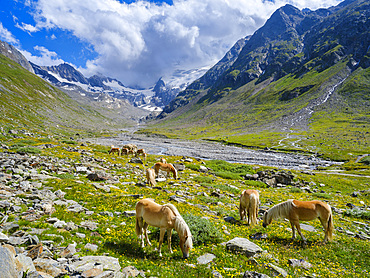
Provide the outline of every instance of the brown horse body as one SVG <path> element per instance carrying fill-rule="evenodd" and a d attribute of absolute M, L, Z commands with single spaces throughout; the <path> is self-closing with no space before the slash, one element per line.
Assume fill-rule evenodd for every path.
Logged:
<path fill-rule="evenodd" d="M 180 239 L 180 246 L 184 258 L 188 258 L 192 245 L 192 238 L 191 233 L 187 225 L 176 208 L 171 204 L 160 205 L 149 199 L 143 199 L 136 204 L 136 233 L 141 239 L 141 246 L 144 247 L 144 236 L 149 246 L 150 244 L 147 233 L 148 225 L 160 228 L 160 235 L 158 251 L 160 256 L 162 256 L 161 249 L 165 232 L 167 231 L 167 237 L 169 249 L 169 252 L 172 253 L 171 242 L 172 229 L 176 230 Z"/>
<path fill-rule="evenodd" d="M 263 228 L 270 224 L 273 219 L 280 218 L 287 218 L 290 222 L 292 229 L 292 238 L 295 238 L 295 228 L 296 228 L 303 241 L 306 242 L 306 238 L 302 235 L 300 227 L 299 221 L 310 221 L 319 218 L 320 221 L 325 231 L 325 236 L 323 242 L 324 243 L 332 239 L 332 234 L 334 229 L 333 218 L 331 208 L 328 204 L 318 200 L 310 201 L 288 200 L 288 201 L 278 204 L 266 211 L 263 217 Z"/>
<path fill-rule="evenodd" d="M 110 151 L 107 153 L 111 154 L 115 152 L 117 152 L 118 155 L 121 155 L 121 151 L 119 147 L 114 147 L 112 144 Z"/>
<path fill-rule="evenodd" d="M 168 176 L 168 174 L 171 173 L 173 174 L 174 179 L 177 179 L 177 171 L 175 167 L 171 164 L 169 163 L 165 163 L 157 162 L 156 164 L 155 162 L 154 168 L 156 176 L 158 176 L 159 170 L 164 171 L 167 173 L 167 178 Z"/>
<path fill-rule="evenodd" d="M 240 196 L 240 202 L 239 211 L 241 220 L 245 219 L 246 217 L 246 213 L 247 211 L 248 219 L 248 224 L 255 225 L 257 224 L 258 211 L 259 205 L 259 195 L 258 191 L 250 189 L 247 189 L 242 192 Z"/>
<path fill-rule="evenodd" d="M 144 149 L 138 149 L 136 152 L 135 156 L 137 156 L 142 155 L 145 160 L 147 156 L 147 155 Z"/>

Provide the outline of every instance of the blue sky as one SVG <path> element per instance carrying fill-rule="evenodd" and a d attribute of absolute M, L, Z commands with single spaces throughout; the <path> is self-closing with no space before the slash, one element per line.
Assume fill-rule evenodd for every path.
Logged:
<path fill-rule="evenodd" d="M 96 0 L 0 0 L 0 39 L 17 47 L 30 61 L 40 65 L 55 65 L 65 62 L 73 65 L 87 77 L 99 73 L 118 79 L 128 86 L 150 87 L 161 77 L 169 78 L 177 68 L 185 70 L 213 65 L 227 52 L 238 39 L 250 35 L 266 21 L 276 9 L 288 3 L 300 8 L 309 8 L 313 10 L 338 4 L 339 0 L 274 0 L 176 0 L 170 1 Z"/>

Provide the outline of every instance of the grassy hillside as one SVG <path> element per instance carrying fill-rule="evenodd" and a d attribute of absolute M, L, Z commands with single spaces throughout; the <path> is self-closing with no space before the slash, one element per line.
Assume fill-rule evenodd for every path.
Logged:
<path fill-rule="evenodd" d="M 227 88 L 212 94 L 205 91 L 199 93 L 188 106 L 179 108 L 162 120 L 149 124 L 143 132 L 156 133 L 171 137 L 194 138 L 200 138 L 262 148 L 266 147 L 279 150 L 295 150 L 323 155 L 332 159 L 347 160 L 354 156 L 365 153 L 369 153 L 370 138 L 368 130 L 370 130 L 369 95 L 370 69 L 359 68 L 351 75 L 346 65 L 347 61 L 343 61 L 321 72 L 313 70 L 301 76 L 290 74 L 274 82 L 270 80 L 257 84 L 253 81 L 235 91 Z"/>
<path fill-rule="evenodd" d="M 79 103 L 72 99 L 65 93 L 57 89 L 4 56 L 0 54 L 0 125 L 5 132 L 11 129 L 24 129 L 28 131 L 43 131 L 53 133 L 72 133 L 86 131 L 94 132 L 127 127 L 133 123 L 129 120 L 125 120 L 123 117 L 112 120 L 108 116 L 108 111 L 100 110 L 88 105 Z"/>

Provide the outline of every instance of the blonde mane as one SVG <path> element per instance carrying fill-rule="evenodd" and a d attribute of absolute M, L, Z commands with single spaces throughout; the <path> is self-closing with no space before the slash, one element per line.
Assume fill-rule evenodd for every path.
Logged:
<path fill-rule="evenodd" d="M 273 206 L 266 212 L 267 214 L 267 219 L 269 223 L 271 219 L 288 218 L 290 209 L 293 204 L 293 199 L 290 199 L 286 201 Z"/>
<path fill-rule="evenodd" d="M 174 227 L 178 234 L 179 234 L 179 238 L 180 237 L 184 235 L 188 237 L 187 238 L 186 242 L 185 242 L 190 249 L 192 248 L 192 235 L 190 230 L 184 219 L 182 217 L 177 209 L 174 205 L 170 204 L 164 204 L 169 208 L 170 208 L 175 215 L 175 220 Z"/>

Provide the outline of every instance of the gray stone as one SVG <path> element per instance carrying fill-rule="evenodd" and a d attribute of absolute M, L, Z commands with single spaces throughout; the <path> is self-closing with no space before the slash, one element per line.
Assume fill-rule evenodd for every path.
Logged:
<path fill-rule="evenodd" d="M 105 256 L 83 256 L 85 257 L 81 257 L 79 261 L 73 262 L 72 265 L 75 269 L 88 263 L 92 263 L 93 265 L 98 264 L 103 266 L 103 270 L 119 271 L 121 268 L 118 259 L 113 257 Z"/>
<path fill-rule="evenodd" d="M 301 267 L 307 269 L 308 269 L 312 267 L 312 264 L 302 259 L 289 259 L 288 261 L 289 265 L 291 265 L 293 267 Z"/>
<path fill-rule="evenodd" d="M 9 242 L 9 240 L 8 236 L 0 232 L 0 243 L 5 243 Z"/>
<path fill-rule="evenodd" d="M 266 268 L 270 270 L 273 274 L 274 276 L 278 276 L 287 277 L 288 273 L 283 269 L 271 263 L 267 263 L 269 264 L 266 264 Z"/>
<path fill-rule="evenodd" d="M 260 273 L 253 271 L 247 271 L 243 274 L 243 278 L 269 278 L 271 277 L 265 274 Z"/>
<path fill-rule="evenodd" d="M 9 249 L 5 248 L 4 248 L 0 246 L 0 270 L 1 268 L 0 277 L 1 278 L 19 277 L 18 273 L 16 269 L 14 256 Z"/>
<path fill-rule="evenodd" d="M 58 277 L 67 274 L 67 272 L 63 269 L 60 267 L 58 262 L 52 259 L 37 258 L 37 259 L 33 261 L 36 269 L 37 271 L 46 273 L 52 276 L 53 277 Z"/>
<path fill-rule="evenodd" d="M 226 249 L 237 253 L 242 253 L 246 255 L 248 256 L 246 257 L 252 257 L 257 254 L 262 252 L 263 251 L 259 246 L 245 238 L 235 238 L 231 240 L 227 242 L 226 243 Z"/>
<path fill-rule="evenodd" d="M 207 253 L 197 258 L 198 265 L 199 264 L 207 264 L 213 261 L 216 257 L 214 254 Z"/>
<path fill-rule="evenodd" d="M 30 271 L 36 271 L 35 267 L 31 258 L 22 254 L 18 254 L 16 257 L 16 261 L 17 260 L 22 271 L 26 273 Z"/>
<path fill-rule="evenodd" d="M 94 244 L 88 243 L 84 246 L 85 249 L 95 252 L 98 250 L 98 246 Z"/>
<path fill-rule="evenodd" d="M 90 221 L 84 221 L 80 223 L 80 227 L 82 227 L 86 229 L 88 229 L 92 231 L 96 230 L 98 226 L 98 224 L 94 222 Z"/>

